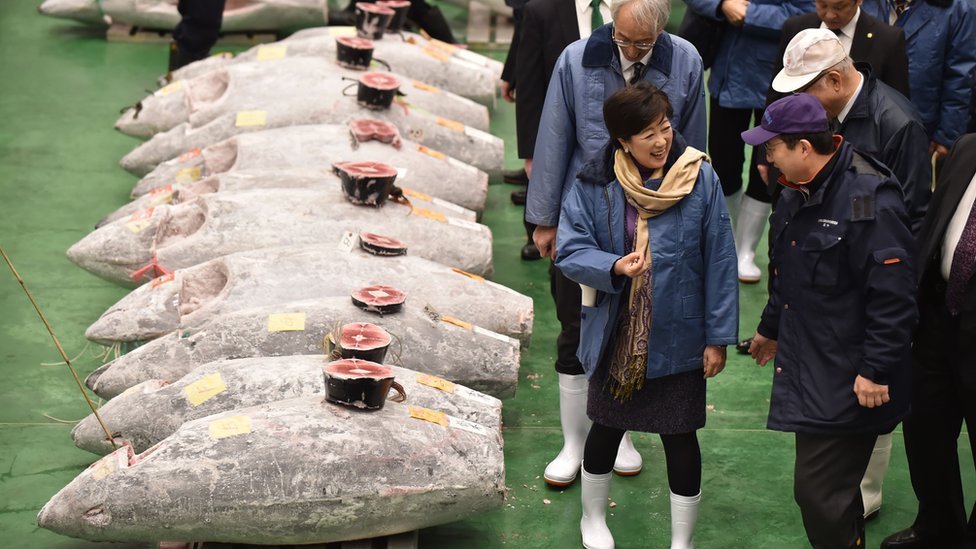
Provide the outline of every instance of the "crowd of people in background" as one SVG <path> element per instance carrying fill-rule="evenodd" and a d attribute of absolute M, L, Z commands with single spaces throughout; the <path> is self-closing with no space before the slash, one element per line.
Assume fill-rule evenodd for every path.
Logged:
<path fill-rule="evenodd" d="M 976 335 L 976 91 L 976 1 L 966 0 L 687 0 L 682 38 L 664 31 L 672 10 L 669 0 L 511 0 L 517 28 L 502 78 L 503 98 L 515 103 L 519 157 L 525 167 L 505 175 L 506 181 L 528 185 L 511 198 L 525 205 L 523 259 L 551 258 L 550 281 L 560 327 L 556 364 L 563 445 L 543 474 L 547 484 L 565 486 L 582 477 L 581 534 L 584 548 L 614 547 L 605 518 L 611 476 L 638 474 L 644 464 L 626 431 L 659 433 L 664 447 L 671 498 L 672 549 L 691 548 L 701 495 L 701 455 L 696 432 L 704 423 L 706 380 L 722 372 L 730 344 L 762 364 L 774 364 L 768 428 L 796 434 L 794 492 L 809 542 L 816 548 L 865 547 L 864 522 L 878 515 L 895 426 L 902 422 L 910 473 L 919 508 L 914 524 L 883 539 L 882 549 L 976 546 L 976 515 L 967 518 L 956 446 L 963 420 L 976 432 L 976 356 L 964 344 Z M 738 343 L 738 284 L 767 280 L 768 299 L 752 338 Z M 768 266 L 755 259 L 762 235 L 769 235 Z"/>

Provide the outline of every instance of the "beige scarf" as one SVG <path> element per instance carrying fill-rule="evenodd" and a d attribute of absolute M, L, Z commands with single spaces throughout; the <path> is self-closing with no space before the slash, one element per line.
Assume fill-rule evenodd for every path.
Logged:
<path fill-rule="evenodd" d="M 651 258 L 647 220 L 662 213 L 679 202 L 692 191 L 697 180 L 702 162 L 709 160 L 706 154 L 688 146 L 664 177 L 660 188 L 656 191 L 645 188 L 637 167 L 629 154 L 620 149 L 616 151 L 614 159 L 614 172 L 624 191 L 627 202 L 636 208 L 639 218 L 636 224 L 633 251 L 642 250 L 647 270 L 644 275 L 632 281 L 629 297 L 627 314 L 623 318 L 623 337 L 619 339 L 610 366 L 610 388 L 612 396 L 621 401 L 629 400 L 635 391 L 643 387 L 646 373 L 648 340 L 650 331 L 652 303 Z"/>

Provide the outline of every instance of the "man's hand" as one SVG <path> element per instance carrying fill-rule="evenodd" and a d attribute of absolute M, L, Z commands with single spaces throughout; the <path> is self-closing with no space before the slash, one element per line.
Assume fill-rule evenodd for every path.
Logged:
<path fill-rule="evenodd" d="M 930 141 L 929 154 L 930 158 L 934 153 L 940 158 L 946 157 L 949 153 L 949 149 L 945 146 L 934 141 Z"/>
<path fill-rule="evenodd" d="M 727 357 L 726 346 L 707 345 L 703 354 L 704 372 L 704 378 L 707 379 L 715 376 L 722 372 L 725 366 Z"/>
<path fill-rule="evenodd" d="M 533 233 L 533 241 L 540 253 L 541 257 L 549 257 L 554 260 L 556 256 L 556 246 L 555 248 L 557 227 L 553 226 L 537 226 Z"/>
<path fill-rule="evenodd" d="M 643 253 L 635 251 L 620 258 L 614 262 L 613 267 L 614 274 L 627 276 L 631 278 L 636 278 L 643 275 L 649 266 L 644 259 Z"/>
<path fill-rule="evenodd" d="M 878 407 L 890 401 L 887 385 L 880 385 L 858 374 L 855 380 L 853 388 L 853 392 L 857 395 L 859 404 L 863 407 L 870 408 Z"/>
<path fill-rule="evenodd" d="M 769 361 L 774 359 L 777 351 L 777 341 L 763 336 L 757 332 L 753 337 L 749 350 L 750 354 L 760 366 L 765 366 Z"/>
<path fill-rule="evenodd" d="M 524 167 L 527 177 L 531 178 L 532 168 L 532 158 L 528 158 L 524 160 Z"/>
<path fill-rule="evenodd" d="M 768 179 L 769 175 L 769 166 L 765 164 L 758 163 L 756 167 L 761 179 L 764 183 L 768 185 L 769 183 Z"/>
<path fill-rule="evenodd" d="M 515 89 L 510 82 L 503 80 L 500 81 L 501 92 L 502 98 L 506 101 L 510 103 L 515 103 Z"/>
<path fill-rule="evenodd" d="M 721 4 L 721 10 L 729 23 L 734 26 L 743 26 L 748 5 L 748 0 L 723 0 Z"/>

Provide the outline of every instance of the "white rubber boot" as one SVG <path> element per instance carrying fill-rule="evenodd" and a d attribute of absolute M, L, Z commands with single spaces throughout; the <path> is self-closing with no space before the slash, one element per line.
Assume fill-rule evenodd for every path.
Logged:
<path fill-rule="evenodd" d="M 736 219 L 737 219 L 740 206 L 741 198 L 743 193 L 740 187 L 740 189 L 731 195 L 726 195 L 725 197 L 727 209 L 730 215 L 730 219 L 732 220 L 733 228 L 735 227 Z"/>
<path fill-rule="evenodd" d="M 860 487 L 864 510 L 864 517 L 866 518 L 879 512 L 882 504 L 882 493 L 883 483 L 890 461 L 892 446 L 892 433 L 880 435 L 877 440 L 864 476 L 861 482 Z"/>
<path fill-rule="evenodd" d="M 559 373 L 560 418 L 564 441 L 563 447 L 554 460 L 547 465 L 544 474 L 544 478 L 547 484 L 559 487 L 567 486 L 575 480 L 581 467 L 585 443 L 591 424 L 586 412 L 588 385 L 585 375 L 569 375 Z"/>
<path fill-rule="evenodd" d="M 771 209 L 771 205 L 754 199 L 744 194 L 741 201 L 734 229 L 736 250 L 738 261 L 738 277 L 740 282 L 747 283 L 758 283 L 761 277 L 761 271 L 755 262 L 756 249 L 764 231 Z"/>
<path fill-rule="evenodd" d="M 698 510 L 701 497 L 701 491 L 697 496 L 689 497 L 670 493 L 672 532 L 671 549 L 693 549 L 693 537 L 698 515 Z"/>
<path fill-rule="evenodd" d="M 633 444 L 631 437 L 629 433 L 625 433 L 619 446 L 617 456 L 614 465 L 614 472 L 622 476 L 633 476 L 639 474 L 642 469 L 642 457 Z"/>
<path fill-rule="evenodd" d="M 582 514 L 580 525 L 583 547 L 587 549 L 615 549 L 614 541 L 611 533 L 606 524 L 606 512 L 609 501 L 609 489 L 612 473 L 600 474 L 590 474 L 582 467 L 582 488 L 581 492 Z"/>

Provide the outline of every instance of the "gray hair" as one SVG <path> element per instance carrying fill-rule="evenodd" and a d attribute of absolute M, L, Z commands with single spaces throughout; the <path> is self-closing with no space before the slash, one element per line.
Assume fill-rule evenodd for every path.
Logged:
<path fill-rule="evenodd" d="M 615 22 L 618 18 L 619 14 L 623 7 L 633 3 L 633 7 L 631 13 L 634 18 L 637 25 L 643 28 L 647 28 L 653 31 L 653 35 L 656 36 L 663 32 L 670 16 L 671 7 L 670 0 L 612 0 L 611 5 L 611 17 Z"/>
<path fill-rule="evenodd" d="M 842 60 L 827 69 L 824 73 L 831 71 L 836 71 L 840 72 L 842 76 L 846 77 L 854 67 L 852 58 L 849 55 Z M 826 86 L 826 80 L 822 78 L 818 77 L 816 86 Z"/>

